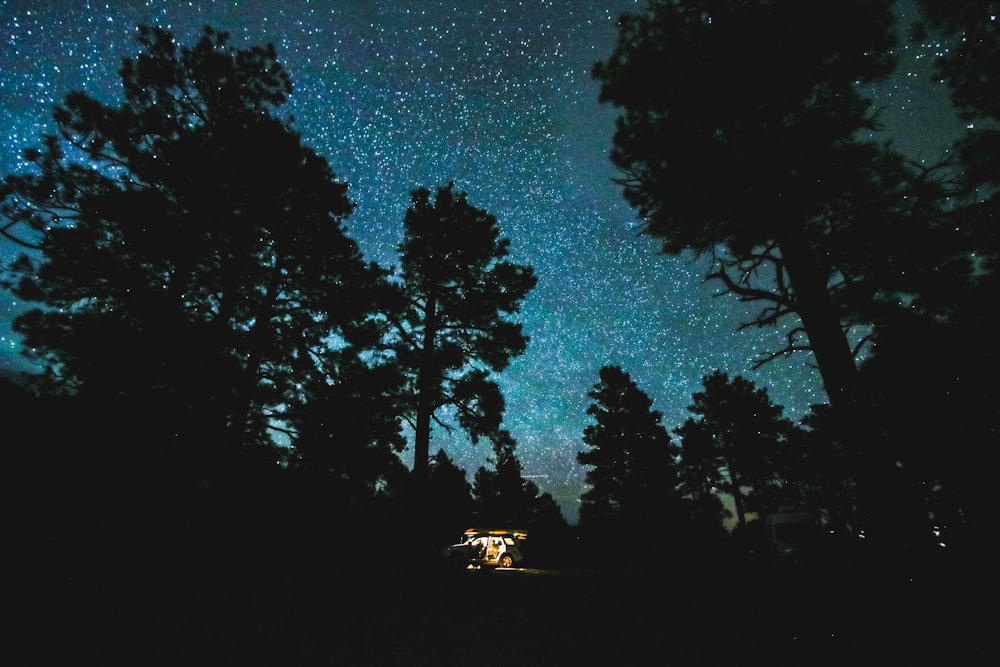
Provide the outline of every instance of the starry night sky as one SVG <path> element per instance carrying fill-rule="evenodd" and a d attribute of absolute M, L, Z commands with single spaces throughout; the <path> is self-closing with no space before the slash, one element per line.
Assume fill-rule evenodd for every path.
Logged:
<path fill-rule="evenodd" d="M 618 15 L 640 10 L 641 0 L 251 0 L 140 1 L 0 0 L 4 49 L 0 53 L 0 175 L 24 170 L 21 154 L 51 128 L 51 108 L 71 90 L 82 90 L 112 105 L 121 100 L 117 70 L 122 56 L 137 55 L 136 26 L 143 23 L 170 29 L 181 45 L 193 44 L 205 24 L 230 33 L 237 48 L 274 43 L 295 89 L 281 116 L 291 115 L 305 142 L 326 157 L 358 206 L 346 224 L 368 259 L 393 266 L 411 189 L 455 183 L 473 205 L 494 214 L 517 262 L 533 265 L 540 281 L 519 315 L 531 340 L 526 353 L 498 378 L 508 401 L 505 424 L 515 438 L 525 475 L 554 496 L 568 519 L 575 520 L 585 469 L 577 463 L 591 390 L 602 364 L 619 364 L 653 400 L 670 431 L 686 420 L 692 393 L 701 389 L 701 377 L 717 369 L 755 381 L 795 420 L 826 398 L 807 353 L 750 370 L 755 353 L 781 347 L 783 331 L 750 329 L 738 333 L 737 324 L 751 316 L 734 298 L 713 298 L 716 287 L 702 282 L 709 265 L 693 257 L 664 257 L 653 240 L 640 236 L 636 214 L 622 199 L 608 155 L 616 110 L 598 103 L 598 85 L 590 77 L 591 65 L 613 52 Z M 940 155 L 959 126 L 947 107 L 947 91 L 930 84 L 930 63 L 936 44 L 900 49 L 901 67 L 895 82 L 867 91 L 885 110 L 886 129 L 911 157 L 932 160 Z M 9 324 L 22 307 L 5 291 L 0 294 L 0 369 L 27 369 Z M 488 446 L 437 431 L 431 452 L 441 447 L 470 475 L 487 460 Z M 10 260 L 17 250 L 0 242 L 0 262 Z"/>

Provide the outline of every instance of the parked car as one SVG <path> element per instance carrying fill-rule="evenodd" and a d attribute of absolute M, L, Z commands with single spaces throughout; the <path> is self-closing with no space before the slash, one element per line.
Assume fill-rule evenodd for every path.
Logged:
<path fill-rule="evenodd" d="M 823 545 L 821 540 L 822 534 L 818 515 L 811 511 L 789 507 L 782 507 L 776 512 L 767 516 L 765 524 L 766 525 L 772 565 L 779 567 L 799 566 L 811 563 L 818 558 Z"/>
<path fill-rule="evenodd" d="M 447 561 L 457 567 L 495 567 L 508 568 L 520 564 L 524 560 L 522 544 L 527 538 L 527 532 L 522 530 L 471 528 L 464 532 L 462 540 L 458 543 L 449 546 L 444 549 L 444 555 Z"/>

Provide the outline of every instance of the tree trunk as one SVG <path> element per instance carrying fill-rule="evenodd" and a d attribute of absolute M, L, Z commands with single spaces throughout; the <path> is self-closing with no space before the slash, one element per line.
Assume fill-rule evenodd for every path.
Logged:
<path fill-rule="evenodd" d="M 790 233 L 779 240 L 782 258 L 795 293 L 796 307 L 809 339 L 830 405 L 836 410 L 848 408 L 856 401 L 857 379 L 858 373 L 848 340 L 830 296 L 828 288 L 828 276 L 806 241 L 798 233 Z"/>
<path fill-rule="evenodd" d="M 436 332 L 436 298 L 432 295 L 428 297 L 425 309 L 423 340 L 417 380 L 416 412 L 415 419 L 413 480 L 414 490 L 418 499 L 423 498 L 428 476 L 429 451 L 431 431 L 431 420 L 434 409 L 434 399 L 438 380 L 434 360 Z"/>
<path fill-rule="evenodd" d="M 730 438 L 727 437 L 724 447 L 726 451 L 724 455 L 727 469 L 729 474 L 732 495 L 737 521 L 737 525 L 741 528 L 746 527 L 746 514 L 743 497 L 741 491 L 741 481 L 731 455 L 731 448 L 734 446 Z"/>
<path fill-rule="evenodd" d="M 247 334 L 246 360 L 241 379 L 237 387 L 232 408 L 232 422 L 229 431 L 231 454 L 240 452 L 248 445 L 251 434 L 249 428 L 251 410 L 260 379 L 260 372 L 263 362 L 263 351 L 265 344 L 273 334 L 272 319 L 281 284 L 280 263 L 271 272 L 267 291 L 254 313 L 254 324 Z"/>
<path fill-rule="evenodd" d="M 859 382 L 859 373 L 846 336 L 827 288 L 828 277 L 806 241 L 798 234 L 792 233 L 781 240 L 782 256 L 795 292 L 797 309 L 810 341 L 830 404 L 837 417 L 834 424 L 836 438 L 841 442 L 848 464 L 857 484 L 856 501 L 875 537 L 890 543 L 898 543 L 905 538 L 902 532 L 907 524 L 913 523 L 914 507 L 907 503 L 906 485 L 892 453 L 874 425 L 878 422 L 870 413 Z"/>
<path fill-rule="evenodd" d="M 417 412 L 415 422 L 413 479 L 414 490 L 421 495 L 427 483 L 429 454 L 431 409 L 426 394 L 426 387 L 420 387 L 418 391 L 417 404 Z M 418 380 L 418 386 L 426 384 Z"/>

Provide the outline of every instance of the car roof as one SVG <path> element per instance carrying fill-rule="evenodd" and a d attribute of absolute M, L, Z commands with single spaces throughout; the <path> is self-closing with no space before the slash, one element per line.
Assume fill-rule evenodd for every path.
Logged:
<path fill-rule="evenodd" d="M 468 528 L 464 534 L 467 538 L 475 536 L 511 536 L 524 541 L 527 537 L 527 531 L 520 529 L 501 529 L 479 528 Z"/>

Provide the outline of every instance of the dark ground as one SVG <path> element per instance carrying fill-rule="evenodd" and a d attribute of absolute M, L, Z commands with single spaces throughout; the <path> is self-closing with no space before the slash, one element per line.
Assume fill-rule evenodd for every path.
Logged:
<path fill-rule="evenodd" d="M 255 563 L 246 558 L 191 559 L 120 554 L 95 560 L 56 554 L 9 571 L 10 637 L 4 650 L 15 652 L 3 665 L 164 665 L 360 665 L 678 665 L 973 665 L 993 663 L 987 644 L 995 603 L 988 582 L 970 569 L 947 565 L 924 568 L 922 575 L 885 566 L 864 573 L 830 570 L 813 576 L 737 567 L 704 575 L 690 564 L 682 568 L 652 567 L 645 571 L 547 570 L 454 571 L 413 565 L 333 565 L 320 559 L 275 558 Z"/>

